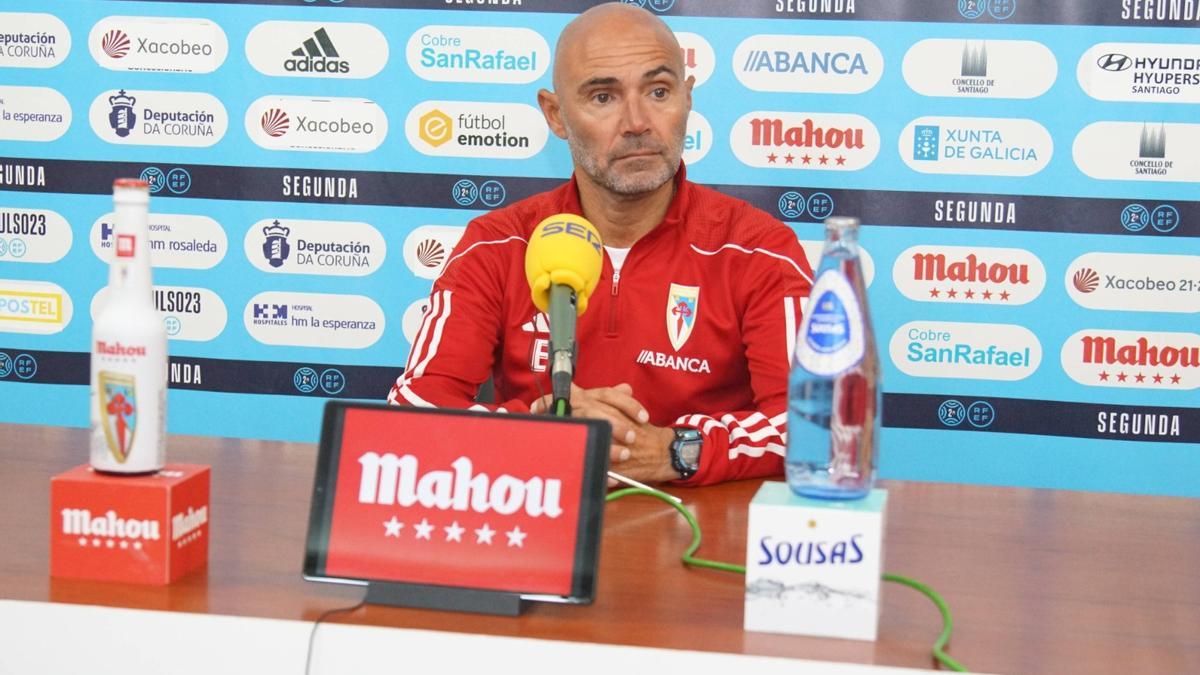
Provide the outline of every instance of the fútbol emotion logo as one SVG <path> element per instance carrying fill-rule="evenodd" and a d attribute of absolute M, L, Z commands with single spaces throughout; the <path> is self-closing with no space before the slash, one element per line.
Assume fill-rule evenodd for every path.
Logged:
<path fill-rule="evenodd" d="M 71 226 L 61 214 L 50 210 L 0 207 L 0 261 L 28 263 L 53 263 L 63 258 L 71 248 L 73 237 Z"/>
<path fill-rule="evenodd" d="M 72 42 L 70 32 L 62 21 L 51 14 L 14 12 L 0 12 L 0 53 L 0 67 L 31 68 L 51 68 L 63 62 L 69 54 Z"/>
<path fill-rule="evenodd" d="M 247 331 L 255 340 L 264 344 L 277 345 L 350 349 L 361 349 L 369 347 L 379 340 L 385 329 L 385 319 L 383 311 L 375 301 L 365 296 L 267 291 L 256 295 L 244 307 L 243 321 Z"/>
<path fill-rule="evenodd" d="M 102 92 L 91 104 L 89 114 L 91 126 L 96 135 L 108 143 L 126 145 L 146 145 L 188 147 L 209 147 L 220 141 L 227 131 L 228 119 L 225 108 L 217 98 L 207 93 L 119 89 Z"/>
<path fill-rule="evenodd" d="M 1053 141 L 1048 131 L 1034 120 L 1010 118 L 923 117 L 911 121 L 900 134 L 899 151 L 902 159 L 910 168 L 921 173 L 1008 176 L 1028 176 L 1036 174 L 1047 166 L 1053 153 Z"/>
<path fill-rule="evenodd" d="M 884 59 L 876 45 L 866 38 L 851 36 L 774 35 L 761 34 L 748 37 L 739 44 L 733 56 L 733 69 L 738 80 L 749 89 L 769 92 L 858 94 L 869 90 L 877 84 L 884 71 Z"/>
<path fill-rule="evenodd" d="M 889 350 L 893 363 L 904 373 L 917 377 L 981 379 L 987 380 L 1014 381 L 1024 379 L 1037 370 L 1042 360 L 1042 345 L 1031 331 L 1021 326 L 1010 324 L 976 323 L 958 323 L 931 321 L 915 321 L 902 325 L 892 336 Z"/>
<path fill-rule="evenodd" d="M 154 213 L 149 214 L 149 229 L 152 263 L 155 268 L 206 269 L 214 267 L 225 257 L 227 250 L 227 238 L 224 230 L 218 222 L 208 216 Z M 110 212 L 97 219 L 90 230 L 90 242 L 93 253 L 105 264 L 111 263 L 115 223 L 115 213 Z"/>
<path fill-rule="evenodd" d="M 1085 174 L 1096 179 L 1175 182 L 1200 182 L 1200 139 L 1200 124 L 1192 124 L 1102 121 L 1089 124 L 1076 135 L 1073 146 L 1073 157 L 1077 167 Z"/>
<path fill-rule="evenodd" d="M 1057 79 L 1058 63 L 1051 50 L 1039 42 L 1024 40 L 977 40 L 933 38 L 919 41 L 906 52 L 902 66 L 904 79 L 912 90 L 924 96 L 937 97 L 1028 99 L 1039 97 L 1047 91 Z"/>
<path fill-rule="evenodd" d="M 5 140 L 47 142 L 56 140 L 65 134 L 71 125 L 72 115 L 69 103 L 65 97 L 56 90 L 46 87 L 0 86 L 0 139 Z"/>
<path fill-rule="evenodd" d="M 228 317 L 226 306 L 218 294 L 207 288 L 176 286 L 155 285 L 152 292 L 155 306 L 163 321 L 169 339 L 187 341 L 208 342 L 219 336 L 226 326 Z M 89 311 L 94 321 L 108 299 L 108 287 L 103 287 L 93 297 Z"/>
<path fill-rule="evenodd" d="M 388 41 L 378 29 L 368 24 L 357 23 L 283 21 L 266 21 L 256 25 L 247 37 L 245 47 L 247 60 L 258 72 L 272 76 L 359 79 L 365 79 L 377 75 L 387 64 L 389 53 Z"/>
<path fill-rule="evenodd" d="M 73 310 L 72 300 L 63 288 L 49 282 L 0 279 L 0 332 L 51 334 L 61 332 L 71 321 Z"/>
<path fill-rule="evenodd" d="M 441 82 L 476 82 L 502 84 L 528 84 L 536 81 L 545 73 L 551 62 L 550 49 L 545 39 L 538 32 L 525 28 L 468 26 L 430 25 L 418 29 L 408 40 L 406 51 L 407 62 L 416 75 L 425 80 Z"/>
<path fill-rule="evenodd" d="M 1100 43 L 1091 47 L 1081 56 L 1077 66 L 1077 78 L 1082 89 L 1091 97 L 1099 100 L 1177 103 L 1200 103 L 1200 57 L 1194 44 L 1118 43 Z"/>
<path fill-rule="evenodd" d="M 228 43 L 224 31 L 213 21 L 202 18 L 110 16 L 100 20 L 91 29 L 88 42 L 91 55 L 100 66 L 109 70 L 176 73 L 211 73 L 222 65 L 228 53 Z"/>
<path fill-rule="evenodd" d="M 386 257 L 386 242 L 377 229 L 364 222 L 299 220 L 274 218 L 261 220 L 250 227 L 244 241 L 244 250 L 248 260 L 261 271 L 273 273 L 343 276 L 366 276 L 380 269 Z"/>
<path fill-rule="evenodd" d="M 1067 292 L 1076 303 L 1086 308 L 1100 310 L 1193 313 L 1200 312 L 1200 256 L 1153 254 L 1138 254 L 1093 252 L 1079 256 L 1067 268 L 1064 280 Z"/>
<path fill-rule="evenodd" d="M 544 146 L 548 137 L 548 129 L 540 111 L 526 104 L 450 101 L 427 101 L 417 105 L 408 114 L 405 126 L 406 135 L 410 144 L 421 153 L 432 156 L 508 159 L 524 159 L 536 155 Z"/>
<path fill-rule="evenodd" d="M 388 120 L 382 108 L 373 101 L 355 98 L 314 98 L 295 96 L 265 96 L 254 101 L 247 110 L 244 122 L 247 133 L 256 144 L 269 150 L 365 153 L 378 149 L 388 134 Z"/>

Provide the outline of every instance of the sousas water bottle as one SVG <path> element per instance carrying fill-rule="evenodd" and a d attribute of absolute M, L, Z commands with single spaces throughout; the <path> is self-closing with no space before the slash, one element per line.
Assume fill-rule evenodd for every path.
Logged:
<path fill-rule="evenodd" d="M 164 325 L 153 301 L 148 220 L 149 189 L 145 180 L 120 179 L 114 182 L 115 221 L 111 241 L 112 258 L 108 284 L 102 295 L 93 325 L 91 357 L 90 398 L 90 464 L 96 470 L 109 473 L 136 474 L 156 472 L 164 466 L 167 382 L 167 337 Z"/>
<path fill-rule="evenodd" d="M 789 385 L 788 439 L 785 466 L 787 481 L 794 492 L 803 496 L 830 499 L 855 499 L 867 496 L 875 480 L 880 426 L 881 396 L 880 365 L 868 307 L 857 240 L 859 220 L 846 217 L 832 217 L 826 220 L 826 240 L 816 277 L 798 334 Z"/>

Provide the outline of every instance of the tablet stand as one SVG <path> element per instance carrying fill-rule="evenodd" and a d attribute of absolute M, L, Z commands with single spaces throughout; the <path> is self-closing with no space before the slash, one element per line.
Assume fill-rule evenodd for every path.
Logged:
<path fill-rule="evenodd" d="M 413 584 L 404 584 L 372 581 L 368 583 L 365 602 L 370 603 L 406 607 L 480 613 L 507 616 L 519 616 L 525 604 L 519 594 L 507 592 Z"/>

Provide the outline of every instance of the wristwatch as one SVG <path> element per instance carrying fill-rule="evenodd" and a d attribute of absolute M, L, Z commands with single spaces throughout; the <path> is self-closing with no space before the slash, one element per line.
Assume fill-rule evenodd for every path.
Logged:
<path fill-rule="evenodd" d="M 669 447 L 669 452 L 672 468 L 680 475 L 681 479 L 687 479 L 694 475 L 699 469 L 701 452 L 703 445 L 703 437 L 700 431 L 694 428 L 676 427 L 674 431 L 674 438 Z"/>

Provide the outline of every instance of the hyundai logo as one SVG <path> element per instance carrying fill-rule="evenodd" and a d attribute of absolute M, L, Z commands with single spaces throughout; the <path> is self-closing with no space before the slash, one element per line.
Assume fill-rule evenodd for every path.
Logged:
<path fill-rule="evenodd" d="M 1126 55 L 1114 53 L 1102 55 L 1098 60 L 1097 64 L 1102 70 L 1118 72 L 1126 70 L 1132 66 L 1132 59 Z"/>

